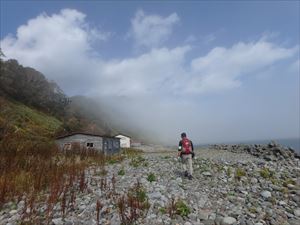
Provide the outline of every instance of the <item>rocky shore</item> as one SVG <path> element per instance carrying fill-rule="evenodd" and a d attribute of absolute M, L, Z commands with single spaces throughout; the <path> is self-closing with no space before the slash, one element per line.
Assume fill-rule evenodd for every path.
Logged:
<path fill-rule="evenodd" d="M 137 213 L 136 219 L 131 222 L 138 224 L 147 224 L 220 225 L 236 224 L 247 225 L 262 225 L 266 224 L 277 225 L 289 224 L 296 225 L 300 224 L 300 169 L 299 156 L 293 151 L 273 143 L 264 146 L 260 145 L 249 146 L 245 145 L 214 145 L 209 148 L 196 150 L 196 156 L 194 160 L 194 180 L 188 180 L 183 176 L 180 160 L 176 156 L 176 152 L 152 153 L 143 153 L 136 156 L 127 158 L 121 162 L 111 162 L 104 169 L 92 166 L 86 173 L 86 190 L 76 196 L 74 207 L 62 215 L 61 204 L 57 204 L 54 208 L 54 212 L 50 224 L 58 225 L 63 224 L 120 224 L 126 222 L 133 212 Z M 0 213 L 0 224 L 19 224 L 24 210 L 24 200 L 17 203 L 8 203 Z M 42 219 L 46 208 L 45 203 L 41 203 L 36 210 Z M 138 193 L 138 205 L 130 204 L 127 200 Z M 129 211 L 136 206 L 135 210 Z"/>
<path fill-rule="evenodd" d="M 267 161 L 274 161 L 283 160 L 292 161 L 295 159 L 300 159 L 300 155 L 294 150 L 292 148 L 283 146 L 279 144 L 272 140 L 269 144 L 263 145 L 256 144 L 252 145 L 242 145 L 244 144 L 236 145 L 225 145 L 227 144 L 219 145 L 211 145 L 210 148 L 213 149 L 222 150 L 226 150 L 235 153 L 247 153 L 252 155 L 266 160 Z"/>

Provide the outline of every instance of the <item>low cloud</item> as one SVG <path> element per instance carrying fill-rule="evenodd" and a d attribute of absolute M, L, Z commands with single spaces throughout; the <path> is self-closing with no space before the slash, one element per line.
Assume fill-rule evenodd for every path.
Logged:
<path fill-rule="evenodd" d="M 262 113 L 248 115 L 246 111 L 240 111 L 240 118 L 233 117 L 236 113 L 228 109 L 222 114 L 218 114 L 219 107 L 225 107 L 234 97 L 223 98 L 219 97 L 231 91 L 239 93 L 241 86 L 247 86 L 246 80 L 256 74 L 262 73 L 272 67 L 280 67 L 282 71 L 287 71 L 294 74 L 299 63 L 297 56 L 300 46 L 288 47 L 281 46 L 263 38 L 254 42 L 240 42 L 228 47 L 214 47 L 206 54 L 197 56 L 191 59 L 186 55 L 195 49 L 186 43 L 173 48 L 164 47 L 163 44 L 171 34 L 175 26 L 180 20 L 176 13 L 164 17 L 157 15 L 147 15 L 140 9 L 131 21 L 131 33 L 135 44 L 148 48 L 138 56 L 119 59 L 102 59 L 93 45 L 109 41 L 111 31 L 103 31 L 91 26 L 87 21 L 86 15 L 76 10 L 64 9 L 60 13 L 51 15 L 42 14 L 19 27 L 15 36 L 10 35 L 1 40 L 1 47 L 7 58 L 16 58 L 22 65 L 34 67 L 45 74 L 48 79 L 54 80 L 70 95 L 80 94 L 96 97 L 112 114 L 121 119 L 116 119 L 119 123 L 150 136 L 155 139 L 167 143 L 173 142 L 182 130 L 194 134 L 194 138 L 203 142 L 218 140 L 230 140 L 248 137 L 254 139 L 260 126 L 249 125 L 250 131 L 227 121 L 241 121 L 251 118 L 275 123 L 259 135 L 261 139 L 274 135 L 280 135 L 280 132 L 272 132 L 280 123 L 282 136 L 286 135 L 299 134 L 299 128 L 294 124 L 298 117 L 290 110 L 279 110 L 277 114 L 292 118 L 286 122 L 286 126 L 282 128 L 282 122 L 277 121 L 280 117 L 268 117 L 268 107 L 259 106 Z M 254 107 L 258 107 L 254 98 L 248 102 Z M 274 102 L 272 107 L 277 107 L 283 102 Z M 206 101 L 205 96 L 210 96 L 211 102 Z M 244 104 L 242 99 L 238 99 L 240 106 Z M 264 99 L 270 102 L 270 95 Z M 296 107 L 295 114 L 300 110 Z M 287 93 L 280 93 L 283 97 Z M 224 131 L 231 130 L 231 134 Z M 224 100 L 216 100 L 217 97 Z"/>

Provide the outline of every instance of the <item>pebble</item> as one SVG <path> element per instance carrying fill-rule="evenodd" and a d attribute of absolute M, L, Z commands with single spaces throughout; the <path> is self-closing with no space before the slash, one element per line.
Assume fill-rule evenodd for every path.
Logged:
<path fill-rule="evenodd" d="M 267 191 L 262 191 L 260 194 L 262 197 L 266 199 L 271 197 L 272 196 L 271 192 Z"/>
<path fill-rule="evenodd" d="M 294 215 L 298 217 L 300 217 L 300 208 L 298 208 L 294 210 Z"/>
<path fill-rule="evenodd" d="M 232 217 L 224 217 L 222 221 L 222 225 L 230 225 L 235 223 L 236 221 L 236 219 Z"/>
<path fill-rule="evenodd" d="M 19 211 L 15 210 L 12 210 L 8 213 L 11 215 L 13 215 L 17 213 Z"/>
<path fill-rule="evenodd" d="M 62 219 L 63 218 L 54 218 L 53 220 L 52 218 L 52 223 L 54 223 L 56 225 L 63 225 L 64 223 Z"/>
<path fill-rule="evenodd" d="M 208 171 L 201 173 L 205 176 L 211 176 L 213 175 L 209 172 Z"/>
<path fill-rule="evenodd" d="M 184 225 L 193 225 L 191 223 L 187 221 L 187 222 L 184 223 Z"/>

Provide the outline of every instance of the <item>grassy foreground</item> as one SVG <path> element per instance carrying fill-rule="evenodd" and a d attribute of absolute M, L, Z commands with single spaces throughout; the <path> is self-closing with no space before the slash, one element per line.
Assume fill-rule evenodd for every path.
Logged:
<path fill-rule="evenodd" d="M 22 217 L 21 221 L 38 223 L 42 221 L 51 221 L 53 209 L 59 203 L 63 216 L 68 209 L 72 209 L 77 195 L 87 189 L 86 169 L 91 166 L 101 167 L 101 173 L 105 174 L 105 167 L 106 163 L 122 161 L 126 156 L 130 156 L 134 151 L 127 150 L 126 152 L 111 156 L 106 156 L 96 151 L 83 149 L 79 147 L 75 148 L 67 153 L 60 152 L 55 144 L 50 141 L 30 139 L 21 132 L 17 132 L 7 135 L 4 139 L 0 141 L 0 210 L 8 204 L 12 209 L 20 202 L 24 202 Z M 47 205 L 46 214 L 42 215 L 37 215 L 38 205 L 43 202 Z"/>

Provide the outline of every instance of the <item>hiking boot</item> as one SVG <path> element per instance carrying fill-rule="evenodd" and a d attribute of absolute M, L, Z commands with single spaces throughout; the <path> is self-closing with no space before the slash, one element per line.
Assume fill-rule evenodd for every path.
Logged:
<path fill-rule="evenodd" d="M 193 179 L 193 176 L 192 175 L 188 175 L 188 179 L 191 180 Z"/>
<path fill-rule="evenodd" d="M 189 175 L 187 171 L 185 171 L 184 174 L 185 177 L 188 177 Z"/>

